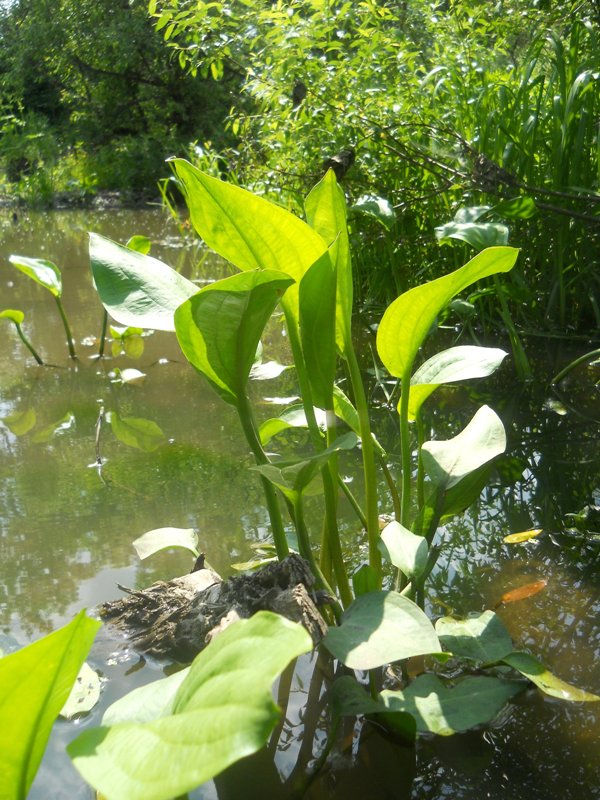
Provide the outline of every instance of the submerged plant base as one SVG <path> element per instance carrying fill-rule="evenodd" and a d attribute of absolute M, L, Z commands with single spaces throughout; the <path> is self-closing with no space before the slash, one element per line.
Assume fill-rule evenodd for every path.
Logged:
<path fill-rule="evenodd" d="M 247 618 L 261 610 L 272 611 L 303 625 L 317 644 L 326 632 L 327 626 L 311 596 L 314 579 L 305 560 L 297 555 L 291 555 L 281 562 L 269 564 L 255 572 L 233 577 L 224 582 L 213 570 L 205 568 L 166 582 L 158 582 L 141 591 L 122 588 L 128 596 L 102 605 L 99 609 L 100 616 L 121 630 L 125 630 L 134 648 L 156 657 L 173 659 L 188 663 L 208 644 L 215 635 L 240 618 Z"/>

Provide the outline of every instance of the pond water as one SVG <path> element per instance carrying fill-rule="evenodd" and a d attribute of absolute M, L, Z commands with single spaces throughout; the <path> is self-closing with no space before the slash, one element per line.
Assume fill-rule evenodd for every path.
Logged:
<path fill-rule="evenodd" d="M 120 596 L 117 584 L 137 588 L 190 571 L 193 559 L 183 551 L 165 553 L 140 563 L 131 542 L 147 530 L 168 526 L 196 529 L 210 564 L 223 575 L 231 574 L 231 564 L 253 557 L 252 545 L 268 539 L 268 520 L 235 415 L 184 362 L 172 335 L 157 333 L 136 341 L 137 352 L 111 351 L 97 359 L 103 312 L 92 288 L 87 255 L 87 231 L 92 230 L 124 243 L 135 233 L 152 238 L 152 253 L 200 283 L 230 274 L 227 266 L 209 257 L 160 210 L 22 214 L 15 223 L 6 211 L 0 219 L 0 307 L 25 311 L 24 331 L 49 366 L 39 367 L 24 348 L 11 323 L 3 319 L 0 356 L 0 618 L 3 650 L 27 643 L 69 621 L 78 610 Z M 439 435 L 454 435 L 489 393 L 509 432 L 509 451 L 476 507 L 444 530 L 444 551 L 429 599 L 433 615 L 462 614 L 496 607 L 518 647 L 531 650 L 560 678 L 600 694 L 600 532 L 596 521 L 575 532 L 571 515 L 600 500 L 598 369 L 584 367 L 572 375 L 559 396 L 546 389 L 520 389 L 507 365 L 494 384 L 442 392 L 433 417 Z M 373 731 L 347 731 L 327 771 L 312 785 L 308 798 L 505 799 L 600 798 L 600 704 L 567 704 L 531 690 L 520 695 L 487 728 L 447 738 L 421 738 L 415 752 L 403 750 Z M 294 778 L 317 754 L 324 735 L 319 719 L 325 665 L 306 658 L 295 673 L 283 676 L 278 691 L 286 713 L 272 747 L 193 793 L 194 798 L 290 797 Z M 105 708 L 124 692 L 162 676 L 166 665 L 141 658 L 103 628 L 88 659 L 104 680 L 101 702 L 85 719 L 57 723 L 30 798 L 85 798 L 94 796 L 72 767 L 63 747 L 85 727 L 98 725 Z M 52 296 L 8 264 L 10 253 L 49 259 L 62 268 L 65 308 L 75 334 L 78 362 L 69 360 L 61 322 Z M 264 417 L 277 414 L 295 389 L 291 370 L 276 379 L 254 382 L 253 391 Z M 118 426 L 98 423 L 101 408 L 116 420 L 144 419 L 159 427 L 145 441 L 118 438 Z M 359 528 L 348 510 L 343 531 L 345 545 L 358 567 L 364 554 Z M 287 347 L 281 324 L 275 319 L 265 349 L 266 357 L 286 363 Z M 552 351 L 546 377 L 592 346 L 584 342 Z M 507 591 L 541 579 L 548 581 L 543 591 L 518 602 L 497 606 Z M 376 413 L 378 427 L 394 452 L 396 431 L 384 405 Z M 545 531 L 536 540 L 520 545 L 505 545 L 504 535 L 536 527 Z M 140 386 L 115 382 L 115 369 L 136 368 L 147 375 Z M 349 456 L 343 466 L 360 494 L 357 464 Z M 95 466 L 98 447 L 103 461 L 102 471 Z M 305 715 L 306 694 L 313 699 Z"/>

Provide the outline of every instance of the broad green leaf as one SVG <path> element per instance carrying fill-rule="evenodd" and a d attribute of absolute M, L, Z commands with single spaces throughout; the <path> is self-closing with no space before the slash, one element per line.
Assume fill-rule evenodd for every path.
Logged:
<path fill-rule="evenodd" d="M 189 210 L 192 224 L 207 245 L 241 270 L 264 269 L 282 271 L 289 275 L 298 283 L 307 269 L 321 257 L 327 248 L 325 241 L 303 221 L 284 209 L 239 187 L 214 178 L 202 172 L 183 159 L 172 159 L 176 177 L 180 180 Z"/>
<path fill-rule="evenodd" d="M 342 390 L 338 386 L 334 386 L 334 409 L 336 416 L 346 423 L 350 429 L 354 431 L 360 437 L 360 423 L 358 413 L 356 409 L 350 400 Z"/>
<path fill-rule="evenodd" d="M 441 651 L 441 646 L 432 624 L 422 610 L 410 600 L 395 592 L 369 592 L 357 598 L 344 612 L 341 625 L 330 629 L 324 639 L 324 644 L 333 656 L 352 669 L 371 669 L 397 660 Z"/>
<path fill-rule="evenodd" d="M 155 702 L 155 709 L 162 716 L 145 723 L 127 722 L 86 731 L 67 748 L 76 767 L 92 787 L 114 800 L 166 800 L 184 794 L 223 771 L 227 766 L 256 751 L 265 744 L 279 716 L 271 695 L 271 684 L 292 659 L 312 648 L 310 636 L 302 627 L 269 612 L 259 612 L 253 618 L 235 623 L 217 637 L 197 657 L 172 698 L 177 679 L 163 688 L 167 703 Z M 141 713 L 133 703 L 129 709 L 134 715 Z"/>
<path fill-rule="evenodd" d="M 394 566 L 402 571 L 405 576 L 411 578 L 418 578 L 423 572 L 427 563 L 429 549 L 426 539 L 422 536 L 416 535 L 396 521 L 392 521 L 383 529 L 378 545 L 383 557 Z"/>
<path fill-rule="evenodd" d="M 333 389 L 336 367 L 336 275 L 328 252 L 308 269 L 302 278 L 299 289 L 299 315 L 302 350 L 312 394 L 313 405 L 327 410 L 333 408 Z"/>
<path fill-rule="evenodd" d="M 508 544 L 521 543 L 530 540 L 539 536 L 543 531 L 543 529 L 531 529 L 526 531 L 510 534 L 504 537 L 503 541 Z"/>
<path fill-rule="evenodd" d="M 512 640 L 501 619 L 492 610 L 486 610 L 480 614 L 471 616 L 461 620 L 448 617 L 439 618 L 435 625 L 436 632 L 444 648 L 454 655 L 483 663 L 491 663 L 501 660 L 512 651 Z"/>
<path fill-rule="evenodd" d="M 36 412 L 34 408 L 28 408 L 23 411 L 17 412 L 2 418 L 3 422 L 6 426 L 14 435 L 19 436 L 25 435 L 27 433 L 35 427 L 37 420 Z"/>
<path fill-rule="evenodd" d="M 280 489 L 284 495 L 293 501 L 299 496 L 318 473 L 323 465 L 333 454 L 342 450 L 353 449 L 357 443 L 357 438 L 354 433 L 349 432 L 336 439 L 331 446 L 315 454 L 309 458 L 294 462 L 279 462 L 275 464 L 253 465 L 251 469 L 259 472 Z"/>
<path fill-rule="evenodd" d="M 308 428 L 304 407 L 298 404 L 290 407 L 283 412 L 279 417 L 269 419 L 262 423 L 259 429 L 260 439 L 264 447 L 274 436 L 283 431 L 295 428 Z M 322 409 L 314 408 L 317 423 L 321 429 L 325 430 L 326 424 L 326 413 Z"/>
<path fill-rule="evenodd" d="M 329 704 L 335 716 L 343 716 L 369 715 L 384 723 L 386 727 L 402 738 L 407 745 L 414 745 L 417 730 L 414 718 L 409 714 L 402 712 L 390 713 L 382 699 L 373 699 L 361 685 L 352 676 L 342 676 L 334 681 L 328 696 Z"/>
<path fill-rule="evenodd" d="M 145 723 L 172 714 L 174 700 L 179 688 L 188 675 L 191 667 L 189 666 L 167 677 L 157 680 L 133 690 L 117 700 L 107 708 L 102 718 L 102 726 L 111 727 L 121 723 Z"/>
<path fill-rule="evenodd" d="M 507 245 L 509 236 L 509 231 L 508 227 L 500 223 L 481 222 L 477 223 L 466 222 L 462 223 L 454 221 L 435 228 L 435 234 L 440 243 L 453 239 L 461 240 L 479 250 L 491 247 Z"/>
<path fill-rule="evenodd" d="M 389 373 L 397 377 L 409 377 L 416 354 L 427 335 L 436 317 L 452 299 L 456 295 L 476 281 L 494 274 L 509 271 L 514 266 L 518 253 L 518 249 L 506 247 L 495 247 L 483 251 L 462 267 L 447 275 L 416 287 L 404 293 L 387 308 L 382 318 L 377 334 L 377 350 L 382 361 Z"/>
<path fill-rule="evenodd" d="M 515 669 L 531 681 L 547 695 L 572 702 L 600 702 L 599 696 L 577 688 L 559 679 L 534 657 L 524 652 L 513 652 L 501 658 L 503 662 Z"/>
<path fill-rule="evenodd" d="M 54 297 L 60 297 L 62 293 L 62 282 L 60 270 L 55 264 L 47 260 L 36 258 L 32 258 L 16 255 L 11 255 L 8 260 L 18 269 L 39 284 L 48 290 Z"/>
<path fill-rule="evenodd" d="M 59 714 L 66 719 L 70 719 L 78 714 L 86 713 L 92 709 L 97 703 L 100 697 L 100 679 L 97 672 L 84 662 L 68 697 Z"/>
<path fill-rule="evenodd" d="M 404 691 L 383 691 L 380 696 L 390 711 L 402 711 L 411 714 L 416 720 L 417 730 L 447 736 L 487 723 L 495 717 L 511 697 L 523 690 L 524 683 L 505 681 L 495 677 L 481 676 L 468 676 L 462 679 L 453 687 L 447 687 L 436 675 L 424 674 L 415 679 Z"/>
<path fill-rule="evenodd" d="M 125 418 L 121 418 L 116 412 L 110 412 L 110 418 L 111 428 L 116 438 L 123 443 L 127 445 L 146 452 L 152 452 L 162 445 L 166 443 L 166 438 L 163 432 L 155 422 L 146 419 L 129 417 Z"/>
<path fill-rule="evenodd" d="M 23 312 L 19 310 L 15 309 L 6 309 L 0 312 L 0 318 L 8 319 L 19 325 L 23 323 L 25 317 Z"/>
<path fill-rule="evenodd" d="M 210 382 L 213 387 L 226 401 L 234 404 L 244 392 L 263 330 L 282 295 L 293 282 L 287 274 L 266 270 L 255 270 L 234 275 L 206 286 L 178 308 L 175 317 L 176 334 L 181 348 L 188 361 Z"/>
<path fill-rule="evenodd" d="M 491 470 L 491 464 L 486 464 L 471 472 L 455 484 L 448 489 L 442 490 L 444 494 L 442 506 L 442 521 L 456 515 L 462 513 L 477 500 L 483 490 L 488 483 Z"/>
<path fill-rule="evenodd" d="M 72 622 L 53 633 L 12 654 L 0 659 L 0 775 L 3 800 L 24 800 L 36 774 L 53 724 L 69 694 L 101 623 L 87 617 L 82 610 Z"/>
<path fill-rule="evenodd" d="M 193 529 L 186 529 L 171 527 L 155 529 L 147 532 L 133 541 L 133 545 L 140 559 L 143 560 L 152 555 L 162 550 L 174 547 L 181 547 L 186 549 L 193 553 L 196 557 L 199 555 L 197 535 Z"/>
<path fill-rule="evenodd" d="M 424 443 L 421 450 L 424 466 L 434 482 L 445 489 L 451 488 L 468 475 L 504 451 L 506 447 L 506 439 L 504 427 L 500 419 L 492 409 L 484 404 L 476 413 L 465 429 L 453 439 L 442 441 L 429 441 Z"/>
<path fill-rule="evenodd" d="M 90 233 L 90 260 L 95 285 L 102 303 L 109 314 L 121 325 L 170 331 L 174 330 L 173 314 L 178 306 L 198 291 L 198 287 L 161 261 L 130 249 L 97 234 Z"/>
<path fill-rule="evenodd" d="M 337 279 L 336 316 L 336 341 L 341 354 L 351 343 L 351 320 L 353 301 L 353 279 L 350 246 L 347 225 L 346 203 L 344 194 L 336 179 L 334 171 L 330 169 L 319 183 L 311 191 L 305 201 L 305 212 L 308 223 L 322 238 L 329 248 L 330 257 L 335 267 Z"/>
<path fill-rule="evenodd" d="M 148 237 L 141 235 L 134 235 L 126 242 L 126 247 L 130 249 L 140 253 L 146 255 L 150 252 L 151 248 L 151 241 Z"/>
<path fill-rule="evenodd" d="M 504 200 L 489 209 L 489 215 L 495 214 L 503 218 L 510 219 L 530 219 L 538 214 L 537 207 L 533 198 L 526 196 L 522 196 Z"/>
<path fill-rule="evenodd" d="M 424 400 L 441 384 L 454 383 L 465 380 L 489 376 L 500 366 L 507 353 L 500 349 L 475 346 L 457 346 L 438 353 L 421 365 L 411 378 L 409 404 L 409 419 L 415 419 Z"/>
<path fill-rule="evenodd" d="M 387 230 L 391 230 L 396 220 L 396 215 L 393 207 L 387 199 L 374 195 L 364 195 L 359 197 L 351 208 L 352 212 L 361 212 L 378 220 Z"/>

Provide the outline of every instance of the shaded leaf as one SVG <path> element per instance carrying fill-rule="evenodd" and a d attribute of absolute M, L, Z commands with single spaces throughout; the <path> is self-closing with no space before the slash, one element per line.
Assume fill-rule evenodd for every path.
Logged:
<path fill-rule="evenodd" d="M 56 433 L 70 429 L 74 425 L 75 419 L 74 415 L 69 411 L 57 421 L 50 423 L 37 431 L 31 436 L 31 441 L 35 443 L 43 443 L 48 441 L 54 437 Z"/>
<path fill-rule="evenodd" d="M 386 199 L 375 195 L 364 195 L 359 197 L 352 207 L 352 211 L 363 213 L 376 219 L 388 230 L 392 228 L 396 221 L 396 217 L 394 209 L 390 202 Z"/>
<path fill-rule="evenodd" d="M 454 655 L 483 663 L 499 661 L 511 651 L 513 646 L 511 638 L 499 616 L 490 610 L 486 610 L 480 614 L 470 616 L 461 620 L 448 617 L 439 618 L 435 625 L 436 632 L 444 648 Z"/>
<path fill-rule="evenodd" d="M 147 532 L 133 541 L 133 545 L 140 559 L 143 560 L 152 555 L 162 550 L 174 547 L 180 547 L 189 550 L 194 556 L 198 557 L 199 553 L 198 546 L 198 539 L 197 535 L 193 529 L 185 529 L 173 527 L 166 527 L 155 529 Z"/>
<path fill-rule="evenodd" d="M 353 669 L 370 669 L 404 658 L 441 651 L 441 647 L 433 626 L 425 614 L 416 604 L 397 593 L 381 591 L 368 593 L 357 598 L 344 612 L 341 625 L 330 629 L 324 639 L 324 643 L 328 650 L 345 665 Z"/>
<path fill-rule="evenodd" d="M 369 564 L 362 564 L 352 575 L 352 583 L 355 596 L 358 597 L 367 593 L 377 591 L 379 587 L 379 575 L 377 570 Z"/>
<path fill-rule="evenodd" d="M 416 719 L 417 730 L 447 736 L 487 723 L 495 717 L 511 697 L 523 690 L 523 683 L 505 681 L 495 677 L 481 676 L 468 676 L 459 681 L 454 687 L 447 687 L 436 675 L 424 674 L 415 679 L 404 691 L 382 691 L 381 698 L 389 710 L 407 712 Z"/>
<path fill-rule="evenodd" d="M 276 435 L 281 432 L 293 428 L 308 428 L 305 411 L 303 406 L 298 404 L 290 407 L 283 412 L 279 417 L 269 419 L 262 423 L 259 429 L 261 442 L 264 446 Z M 322 430 L 326 429 L 326 413 L 321 409 L 315 408 L 314 410 L 317 423 Z"/>
<path fill-rule="evenodd" d="M 492 207 L 489 211 L 490 215 L 494 214 L 507 219 L 530 219 L 538 214 L 537 206 L 533 198 L 526 196 L 521 196 L 504 200 Z"/>

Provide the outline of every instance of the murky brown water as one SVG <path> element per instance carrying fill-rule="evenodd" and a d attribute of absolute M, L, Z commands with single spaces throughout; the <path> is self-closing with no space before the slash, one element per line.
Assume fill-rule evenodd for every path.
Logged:
<path fill-rule="evenodd" d="M 227 266 L 205 257 L 192 241 L 183 244 L 175 225 L 160 210 L 23 214 L 15 224 L 6 212 L 0 218 L 0 307 L 24 310 L 26 334 L 51 367 L 39 368 L 20 342 L 11 323 L 0 319 L 0 630 L 22 645 L 68 621 L 77 610 L 118 596 L 117 583 L 137 587 L 190 570 L 191 557 L 182 552 L 162 554 L 140 564 L 130 542 L 145 531 L 162 526 L 194 527 L 213 567 L 228 575 L 231 563 L 252 557 L 251 544 L 268 537 L 268 524 L 258 487 L 245 468 L 249 462 L 235 415 L 184 362 L 172 335 L 157 333 L 143 339 L 144 351 L 135 360 L 123 355 L 96 360 L 103 311 L 92 289 L 87 256 L 88 229 L 124 242 L 133 234 L 146 234 L 154 241 L 152 253 L 199 282 L 227 274 Z M 593 374 L 585 373 L 567 385 L 562 408 L 543 403 L 551 394 L 542 392 L 527 413 L 531 399 L 516 389 L 494 404 L 510 430 L 511 458 L 473 511 L 445 531 L 444 561 L 429 598 L 433 614 L 465 613 L 495 606 L 506 591 L 541 577 L 549 581 L 544 592 L 498 609 L 518 646 L 531 649 L 559 676 L 593 692 L 600 693 L 600 543 L 592 537 L 567 534 L 568 516 L 590 501 L 600 502 L 599 405 Z M 375 734 L 355 753 L 350 730 L 331 771 L 313 786 L 311 798 L 505 799 L 600 798 L 600 711 L 595 704 L 575 705 L 547 699 L 533 690 L 518 697 L 488 729 L 444 739 L 421 739 L 416 754 L 404 752 Z M 89 659 L 105 678 L 101 705 L 78 723 L 58 722 L 31 798 L 91 798 L 64 752 L 64 745 L 84 726 L 97 725 L 105 708 L 122 693 L 162 675 L 162 665 L 141 660 L 102 631 Z M 278 752 L 255 757 L 251 782 L 240 765 L 193 794 L 197 798 L 287 797 L 296 759 L 303 765 L 311 760 L 312 731 L 318 730 L 318 702 L 304 719 L 301 715 L 313 668 L 307 660 L 295 676 Z M 47 258 L 62 268 L 65 307 L 75 333 L 79 361 L 68 359 L 63 330 L 52 296 L 7 263 L 9 253 Z M 101 434 L 102 475 L 94 466 L 96 421 L 101 407 L 120 417 L 144 418 L 157 424 L 165 436 L 154 450 L 147 452 L 123 444 L 105 422 Z M 294 393 L 293 372 L 254 386 L 266 415 L 274 400 Z M 442 429 L 448 417 L 469 416 L 470 394 L 450 391 L 443 395 L 438 414 Z M 114 368 L 136 367 L 147 375 L 142 385 L 119 385 L 110 379 Z M 535 543 L 503 545 L 504 534 L 539 526 L 546 532 Z M 274 324 L 267 357 L 285 360 L 285 340 Z M 343 534 L 360 562 L 359 533 L 350 514 Z M 523 476 L 510 486 L 508 468 Z M 319 680 L 314 678 L 311 691 L 319 698 Z"/>

